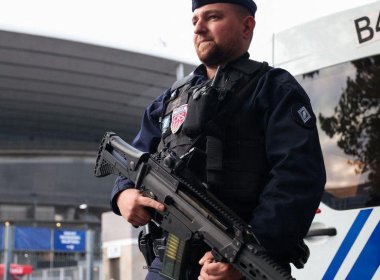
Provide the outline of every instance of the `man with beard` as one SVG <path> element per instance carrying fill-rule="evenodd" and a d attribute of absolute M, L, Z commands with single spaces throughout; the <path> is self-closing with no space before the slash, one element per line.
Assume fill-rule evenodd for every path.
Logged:
<path fill-rule="evenodd" d="M 256 4 L 250 0 L 192 0 L 194 30 L 193 39 L 196 52 L 202 64 L 190 75 L 175 83 L 146 109 L 140 130 L 132 144 L 139 150 L 152 153 L 170 150 L 179 156 L 185 155 L 194 147 L 202 154 L 192 170 L 208 185 L 209 190 L 243 219 L 251 225 L 255 235 L 271 257 L 289 271 L 291 262 L 301 267 L 308 257 L 308 251 L 303 241 L 319 204 L 325 182 L 325 170 L 317 132 L 315 116 L 312 111 L 309 99 L 303 89 L 289 73 L 249 59 L 248 49 L 250 45 L 255 25 Z M 147 207 L 163 212 L 165 205 L 142 195 L 127 178 L 119 177 L 113 189 L 111 204 L 114 212 L 122 216 L 134 226 L 145 226 L 151 219 Z M 215 261 L 210 249 L 204 244 L 195 244 L 192 251 L 192 262 L 182 279 L 241 279 L 242 275 L 230 264 Z M 156 259 L 149 266 L 149 272 L 146 279 L 164 279 L 159 273 L 162 266 L 162 251 L 165 247 L 165 232 L 157 232 L 154 241 Z"/>

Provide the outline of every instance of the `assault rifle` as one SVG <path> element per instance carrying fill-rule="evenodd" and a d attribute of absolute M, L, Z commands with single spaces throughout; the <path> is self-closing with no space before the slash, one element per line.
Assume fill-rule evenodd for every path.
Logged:
<path fill-rule="evenodd" d="M 290 274 L 268 257 L 263 248 L 253 234 L 251 227 L 208 191 L 205 185 L 194 176 L 186 165 L 184 157 L 179 158 L 173 153 L 169 151 L 152 155 L 140 151 L 125 142 L 113 132 L 107 132 L 102 140 L 97 157 L 94 176 L 101 177 L 113 174 L 129 178 L 142 193 L 164 204 L 166 209 L 162 212 L 154 212 L 152 220 L 164 230 L 169 233 L 163 263 L 162 274 L 169 279 L 183 279 L 184 268 L 187 264 L 187 253 L 191 239 L 195 238 L 203 240 L 212 250 L 215 260 L 230 263 L 248 279 L 272 280 L 293 279 Z"/>

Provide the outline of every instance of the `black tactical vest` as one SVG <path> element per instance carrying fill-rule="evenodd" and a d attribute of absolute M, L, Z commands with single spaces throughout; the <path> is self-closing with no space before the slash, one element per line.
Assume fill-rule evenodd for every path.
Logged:
<path fill-rule="evenodd" d="M 265 147 L 263 131 L 255 120 L 258 116 L 247 108 L 247 101 L 253 98 L 258 81 L 270 68 L 267 63 L 255 62 L 244 57 L 217 71 L 214 78 L 196 86 L 192 85 L 195 77 L 191 75 L 175 83 L 171 89 L 171 96 L 165 105 L 161 120 L 162 138 L 157 151 L 168 149 L 187 160 L 189 166 L 202 180 L 206 182 L 213 193 L 247 222 L 251 219 L 252 210 L 257 204 L 260 193 L 267 180 L 268 169 L 265 154 Z"/>

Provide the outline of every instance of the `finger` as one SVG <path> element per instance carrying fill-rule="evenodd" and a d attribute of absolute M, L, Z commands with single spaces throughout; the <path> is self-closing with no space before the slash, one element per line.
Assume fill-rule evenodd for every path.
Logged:
<path fill-rule="evenodd" d="M 148 212 L 142 207 L 135 207 L 137 208 L 127 209 L 120 209 L 121 213 L 124 218 L 128 220 L 137 218 L 138 219 L 142 219 L 147 220 L 145 219 L 150 219 L 150 216 Z"/>
<path fill-rule="evenodd" d="M 139 217 L 135 215 L 136 216 L 131 216 L 127 221 L 133 224 L 134 225 L 140 226 L 143 225 L 147 224 L 150 220 L 151 219 L 144 219 Z"/>
<path fill-rule="evenodd" d="M 203 265 L 206 260 L 209 260 L 210 262 L 214 261 L 214 258 L 211 252 L 212 251 L 208 251 L 208 253 L 207 251 L 201 259 L 200 258 L 199 264 L 202 265 Z"/>
<path fill-rule="evenodd" d="M 225 274 L 228 268 L 228 264 L 219 262 L 212 262 L 207 265 L 206 272 L 210 277 L 210 275 L 215 276 L 221 276 Z"/>
<path fill-rule="evenodd" d="M 199 278 L 202 279 L 207 279 L 208 275 L 207 276 L 206 268 L 207 264 L 203 265 L 203 266 L 200 272 Z"/>
<path fill-rule="evenodd" d="M 139 220 L 136 220 L 132 219 L 128 221 L 129 223 L 136 227 L 142 226 L 146 224 L 147 223 L 144 223 Z"/>
<path fill-rule="evenodd" d="M 143 197 L 143 196 L 139 198 L 139 200 L 140 204 L 145 206 L 150 207 L 158 211 L 162 211 L 161 212 L 165 210 L 165 206 L 163 204 L 152 199 L 147 197 Z"/>
<path fill-rule="evenodd" d="M 213 262 L 215 263 L 210 263 L 207 267 L 206 272 L 208 276 L 208 280 L 215 280 L 230 279 L 228 280 L 237 279 L 241 279 L 243 276 L 238 270 L 234 268 L 231 264 L 219 262 L 217 263 Z"/>
<path fill-rule="evenodd" d="M 134 225 L 138 224 L 141 225 L 145 224 L 150 221 L 151 218 L 149 214 L 145 209 L 141 208 L 140 210 L 133 212 L 126 213 L 122 213 L 122 215 L 126 220 Z"/>
<path fill-rule="evenodd" d="M 141 208 L 140 208 L 136 210 L 135 215 L 138 218 L 145 221 L 149 221 L 151 218 L 151 216 L 149 212 L 145 207 Z"/>
<path fill-rule="evenodd" d="M 130 216 L 130 219 L 134 220 L 140 224 L 140 225 L 144 225 L 148 223 L 151 219 L 151 217 L 148 211 L 144 208 L 139 208 L 138 210 L 133 213 L 134 214 Z"/>

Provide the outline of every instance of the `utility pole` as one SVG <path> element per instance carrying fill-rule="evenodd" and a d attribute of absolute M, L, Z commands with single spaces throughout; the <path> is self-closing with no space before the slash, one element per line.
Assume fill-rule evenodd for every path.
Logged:
<path fill-rule="evenodd" d="M 88 280 L 92 280 L 93 278 L 93 274 L 94 246 L 94 231 L 92 230 L 87 230 L 86 233 L 86 278 L 84 279 Z"/>
<path fill-rule="evenodd" d="M 13 250 L 14 242 L 13 243 L 14 237 L 14 227 L 8 222 L 5 223 L 4 232 L 4 271 L 3 280 L 10 280 L 10 268 Z"/>

